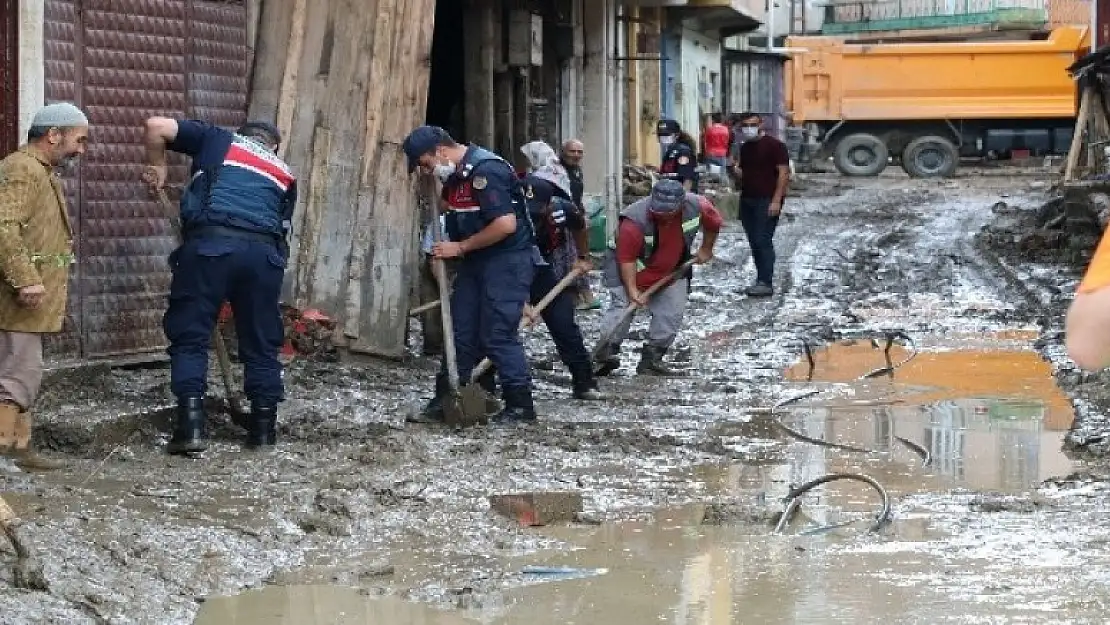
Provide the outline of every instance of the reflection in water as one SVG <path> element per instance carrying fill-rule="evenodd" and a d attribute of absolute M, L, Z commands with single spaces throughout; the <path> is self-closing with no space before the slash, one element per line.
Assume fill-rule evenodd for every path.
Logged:
<path fill-rule="evenodd" d="M 193 625 L 463 625 L 470 622 L 457 613 L 437 610 L 424 605 L 391 598 L 372 599 L 363 595 L 356 589 L 331 586 L 292 586 L 288 587 L 270 587 L 233 597 L 218 597 L 205 601 Z"/>
<path fill-rule="evenodd" d="M 1013 526 L 975 528 L 974 545 L 950 543 L 931 517 L 897 517 L 890 537 L 864 536 L 860 528 L 811 537 L 773 536 L 764 525 L 701 526 L 704 510 L 696 507 L 661 512 L 654 521 L 590 527 L 549 527 L 532 530 L 570 543 L 575 547 L 500 559 L 498 565 L 508 573 L 530 565 L 608 569 L 599 577 L 522 585 L 489 602 L 499 607 L 466 616 L 392 600 L 372 600 L 347 589 L 287 588 L 206 602 L 197 625 L 330 624 L 454 625 L 463 623 L 553 625 L 683 625 L 934 624 L 942 622 L 1045 622 L 1045 605 L 1056 622 L 1103 622 L 1101 603 L 1088 600 L 1092 588 L 1045 585 L 1070 565 L 1064 558 L 1039 559 L 1038 534 L 1013 542 Z M 1049 477 L 1070 472 L 1072 463 L 1061 454 L 1061 437 L 1072 418 L 1070 402 L 1056 389 L 1047 365 L 1031 352 L 924 352 L 890 379 L 853 380 L 881 363 L 881 351 L 862 346 L 834 346 L 817 354 L 816 381 L 851 384 L 852 401 L 816 398 L 783 414 L 789 426 L 809 436 L 881 450 L 879 455 L 856 454 L 795 442 L 771 456 L 774 462 L 700 467 L 688 477 L 704 482 L 712 494 L 778 509 L 789 488 L 833 472 L 862 472 L 880 481 L 893 497 L 943 492 L 954 487 L 1022 491 Z M 836 481 L 805 495 L 802 511 L 809 522 L 823 525 L 874 513 L 874 496 L 864 485 Z M 753 423 L 717 426 L 722 439 L 774 435 Z M 932 465 L 922 468 L 920 458 L 895 441 L 896 435 L 918 442 L 932 453 Z M 1110 555 L 1098 550 L 1084 555 L 1093 568 L 1110 569 Z M 1005 545 L 1007 555 L 985 557 L 982 544 Z M 999 571 L 1005 571 L 1004 585 L 997 583 Z M 407 575 L 399 565 L 398 580 Z"/>

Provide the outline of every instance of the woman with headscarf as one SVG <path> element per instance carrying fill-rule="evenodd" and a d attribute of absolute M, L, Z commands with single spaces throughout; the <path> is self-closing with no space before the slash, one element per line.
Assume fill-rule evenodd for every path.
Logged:
<path fill-rule="evenodd" d="M 528 143 L 521 147 L 521 151 L 529 161 L 530 174 L 548 180 L 572 198 L 570 177 L 554 149 L 544 141 L 537 140 Z M 561 276 L 569 272 L 572 265 L 579 260 L 588 259 L 589 249 L 579 251 L 573 237 L 566 237 L 563 246 L 554 253 L 552 259 L 557 274 Z M 581 294 L 589 291 L 589 282 L 586 275 L 581 275 L 570 288 L 576 292 L 576 300 L 580 298 Z M 582 219 L 586 218 L 582 207 L 575 206 L 573 209 L 579 213 Z"/>

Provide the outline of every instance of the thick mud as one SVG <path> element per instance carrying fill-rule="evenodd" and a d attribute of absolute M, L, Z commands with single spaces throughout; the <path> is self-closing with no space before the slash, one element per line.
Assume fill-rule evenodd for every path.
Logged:
<path fill-rule="evenodd" d="M 71 463 L 60 475 L 28 476 L 10 467 L 0 474 L 0 490 L 24 520 L 19 530 L 44 566 L 47 592 L 10 588 L 12 555 L 0 551 L 0 623 L 502 623 L 693 622 L 828 623 L 1101 622 L 1107 606 L 1106 483 L 1087 459 L 1062 448 L 1074 412 L 1089 414 L 1087 395 L 1061 362 L 1058 310 L 1036 295 L 1047 279 L 1064 299 L 1073 272 L 1030 264 L 1002 238 L 975 235 L 1043 204 L 1047 192 L 1030 178 L 991 175 L 936 182 L 890 177 L 860 182 L 816 175 L 803 182 L 776 237 L 779 259 L 776 296 L 756 301 L 741 294 L 755 276 L 740 227 L 731 223 L 719 242 L 717 260 L 697 271 L 685 327 L 671 356 L 689 375 L 665 380 L 636 377 L 634 353 L 646 325 L 639 319 L 621 370 L 603 382 L 610 402 L 577 403 L 542 327 L 526 335 L 535 365 L 539 424 L 511 429 L 452 429 L 405 424 L 405 415 L 427 399 L 436 363 L 415 357 L 407 363 L 294 363 L 287 372 L 290 400 L 282 406 L 281 445 L 271 454 L 244 453 L 226 416 L 214 415 L 216 445 L 200 460 L 164 456 L 170 401 L 164 367 L 60 372 L 51 377 L 40 413 L 40 445 Z M 495 494 L 570 490 L 582 494 L 583 507 L 571 525 L 526 528 L 489 510 L 488 496 Z M 834 472 L 864 473 L 880 481 L 893 500 L 893 520 L 877 533 L 868 532 L 878 500 L 865 486 L 840 481 L 809 491 L 783 534 L 772 531 L 789 488 Z M 852 451 L 796 440 L 775 422 L 807 437 L 863 450 Z M 600 313 L 584 311 L 580 318 L 592 344 Z M 820 391 L 771 411 L 776 403 Z"/>

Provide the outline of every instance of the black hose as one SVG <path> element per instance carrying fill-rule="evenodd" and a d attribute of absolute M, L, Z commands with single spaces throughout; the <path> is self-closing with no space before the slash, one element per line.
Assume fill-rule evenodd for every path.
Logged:
<path fill-rule="evenodd" d="M 812 489 L 827 483 L 840 480 L 849 480 L 864 483 L 872 487 L 879 495 L 881 502 L 881 507 L 868 531 L 877 532 L 889 523 L 892 518 L 892 506 L 890 497 L 884 487 L 871 477 L 862 474 L 844 473 L 834 473 L 825 475 L 790 490 L 783 499 L 786 506 L 775 528 L 775 533 L 781 533 L 800 506 L 798 502 L 799 497 Z M 824 527 L 819 529 L 830 529 L 848 524 L 847 523 Z"/>

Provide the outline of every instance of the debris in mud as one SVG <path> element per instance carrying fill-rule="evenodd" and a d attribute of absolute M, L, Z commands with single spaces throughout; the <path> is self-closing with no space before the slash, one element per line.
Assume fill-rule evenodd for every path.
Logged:
<path fill-rule="evenodd" d="M 540 526 L 573 521 L 583 508 L 583 498 L 580 492 L 545 492 L 523 493 L 490 496 L 489 501 L 492 509 L 502 515 L 515 520 L 525 526 Z"/>
<path fill-rule="evenodd" d="M 774 524 L 782 512 L 756 502 L 743 502 L 729 501 L 727 502 L 714 502 L 706 505 L 701 524 L 709 526 Z"/>
<path fill-rule="evenodd" d="M 1024 513 L 1031 513 L 1046 507 L 1052 507 L 1052 503 L 1037 493 L 1014 495 L 999 493 L 983 493 L 974 497 L 968 505 L 972 510 L 985 513 L 1011 512 Z"/>
<path fill-rule="evenodd" d="M 15 552 L 16 558 L 13 571 L 12 584 L 15 588 L 40 591 L 49 591 L 49 586 L 45 577 L 41 563 L 36 559 L 29 548 L 18 534 L 19 519 L 15 512 L 4 499 L 0 496 L 0 529 L 7 538 Z"/>

